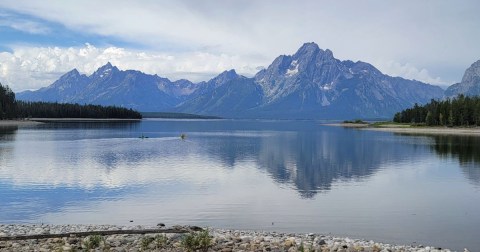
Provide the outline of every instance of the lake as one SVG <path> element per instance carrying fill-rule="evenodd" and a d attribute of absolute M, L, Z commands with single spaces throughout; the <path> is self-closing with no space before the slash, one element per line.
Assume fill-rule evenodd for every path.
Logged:
<path fill-rule="evenodd" d="M 32 128 L 0 129 L 0 223 L 16 223 L 154 225 L 158 223 L 207 226 L 236 229 L 272 230 L 282 232 L 311 232 L 370 239 L 380 242 L 406 244 L 422 244 L 463 250 L 467 246 L 472 252 L 480 247 L 480 138 L 464 136 L 436 136 L 406 135 L 326 126 L 317 121 L 205 120 L 162 120 L 149 119 L 136 123 L 55 123 L 42 125 Z M 187 134 L 185 139 L 179 138 L 182 133 Z"/>

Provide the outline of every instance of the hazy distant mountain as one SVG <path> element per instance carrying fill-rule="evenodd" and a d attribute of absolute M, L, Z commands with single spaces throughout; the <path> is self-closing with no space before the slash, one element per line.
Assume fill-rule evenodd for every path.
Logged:
<path fill-rule="evenodd" d="M 461 82 L 452 85 L 445 90 L 445 95 L 449 97 L 454 97 L 458 95 L 458 94 L 462 94 L 470 96 L 480 95 L 480 60 L 478 60 L 469 67 L 465 72 Z"/>
<path fill-rule="evenodd" d="M 233 70 L 224 72 L 202 85 L 194 94 L 191 99 L 186 101 L 175 108 L 175 111 L 179 112 L 188 113 L 210 115 L 220 115 L 226 117 L 255 117 L 255 115 L 251 110 L 256 108 L 263 100 L 262 91 L 252 78 L 247 78 L 238 74 Z"/>
<path fill-rule="evenodd" d="M 61 102 L 74 99 L 77 95 L 81 94 L 84 90 L 89 81 L 89 79 L 86 75 L 82 75 L 75 69 L 67 73 L 62 76 L 50 86 L 42 88 L 36 91 L 29 91 L 21 92 L 16 94 L 16 98 L 20 100 L 39 101 L 50 101 L 54 102 L 56 101 Z"/>
<path fill-rule="evenodd" d="M 17 98 L 21 100 L 70 102 L 115 105 L 132 108 L 145 112 L 153 111 L 190 113 L 235 118 L 298 118 L 313 119 L 390 118 L 395 113 L 411 106 L 416 103 L 423 104 L 434 98 L 443 98 L 443 90 L 439 87 L 398 77 L 391 77 L 383 74 L 370 64 L 363 62 L 341 61 L 335 58 L 330 50 L 322 50 L 314 43 L 306 43 L 293 55 L 283 55 L 276 58 L 269 67 L 259 72 L 251 79 L 237 74 L 234 70 L 226 71 L 206 82 L 194 83 L 187 80 L 180 80 L 173 82 L 165 78 L 132 70 L 122 71 L 108 63 L 89 76 L 79 74 L 77 70 L 73 70 L 63 76 L 50 86 L 34 91 L 28 91 L 17 94 Z"/>
<path fill-rule="evenodd" d="M 177 107 L 177 111 L 189 113 L 206 113 L 226 117 L 286 118 L 320 118 L 329 119 L 390 117 L 395 113 L 411 106 L 415 103 L 427 103 L 430 99 L 443 97 L 443 90 L 436 86 L 397 77 L 391 77 L 383 74 L 370 64 L 362 62 L 342 61 L 334 58 L 330 50 L 322 50 L 314 43 L 305 43 L 294 55 L 288 56 L 284 55 L 277 57 L 267 69 L 262 70 L 251 79 L 245 78 L 231 80 L 219 87 L 184 103 Z"/>
<path fill-rule="evenodd" d="M 166 78 L 162 78 L 156 75 L 149 75 L 135 70 L 120 71 L 118 68 L 108 63 L 101 67 L 90 76 L 80 75 L 76 69 L 73 70 L 64 75 L 50 86 L 34 91 L 30 91 L 22 92 L 17 94 L 17 99 L 21 100 L 36 101 L 44 101 L 76 103 L 88 103 L 104 105 L 115 105 L 135 109 L 141 111 L 164 111 L 172 108 L 184 100 L 196 90 L 198 86 L 187 80 L 180 80 L 173 82 Z"/>

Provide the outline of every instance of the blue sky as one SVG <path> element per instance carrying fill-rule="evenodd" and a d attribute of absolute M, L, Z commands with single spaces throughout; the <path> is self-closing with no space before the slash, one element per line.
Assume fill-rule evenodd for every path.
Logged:
<path fill-rule="evenodd" d="M 52 22 L 29 15 L 25 15 L 14 11 L 3 11 L 0 15 L 3 19 L 0 23 L 0 31 L 2 35 L 2 50 L 12 52 L 12 46 L 20 45 L 31 46 L 49 46 L 68 47 L 81 45 L 87 42 L 104 47 L 114 45 L 125 47 L 138 46 L 130 43 L 127 43 L 121 39 L 116 39 L 115 37 L 103 36 L 100 34 L 95 34 L 71 30 L 60 23 Z"/>
<path fill-rule="evenodd" d="M 444 0 L 406 1 L 386 1 L 376 0 L 354 1 L 341 0 L 335 1 L 276 1 L 272 0 L 258 1 L 249 0 L 229 1 L 214 0 L 142 1 L 71 1 L 49 0 L 42 1 L 26 0 L 1 0 L 0 5 L 0 82 L 11 86 L 14 91 L 39 88 L 50 84 L 64 73 L 74 68 L 89 75 L 97 68 L 109 61 L 121 69 L 134 69 L 174 79 L 186 78 L 195 81 L 207 80 L 225 70 L 235 69 L 241 74 L 252 76 L 262 67 L 267 67 L 278 55 L 294 53 L 305 42 L 315 42 L 323 49 L 331 49 L 335 57 L 344 60 L 361 60 L 372 64 L 386 74 L 419 80 L 445 87 L 460 80 L 466 68 L 480 58 L 480 28 L 480 2 L 472 0 L 448 1 Z"/>

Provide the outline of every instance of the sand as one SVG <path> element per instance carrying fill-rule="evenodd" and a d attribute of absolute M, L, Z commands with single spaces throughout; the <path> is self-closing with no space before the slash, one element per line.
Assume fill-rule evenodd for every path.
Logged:
<path fill-rule="evenodd" d="M 325 124 L 331 126 L 339 126 L 349 128 L 356 128 L 360 130 L 367 130 L 388 132 L 408 134 L 420 134 L 443 135 L 461 135 L 480 136 L 480 127 L 465 128 L 461 127 L 447 128 L 449 127 L 411 127 L 407 125 L 402 125 L 388 124 L 382 125 L 378 127 L 374 127 L 368 124 L 358 124 L 342 123 L 337 124 Z"/>
<path fill-rule="evenodd" d="M 33 126 L 38 125 L 43 123 L 40 122 L 26 120 L 0 120 L 0 127 L 20 127 Z"/>

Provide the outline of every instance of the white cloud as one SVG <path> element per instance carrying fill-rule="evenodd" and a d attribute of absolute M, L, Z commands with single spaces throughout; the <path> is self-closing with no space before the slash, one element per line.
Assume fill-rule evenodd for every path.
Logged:
<path fill-rule="evenodd" d="M 59 73 L 88 63 L 87 73 L 109 57 L 122 68 L 130 68 L 175 78 L 205 79 L 225 69 L 236 68 L 239 72 L 250 73 L 253 66 L 269 64 L 279 54 L 292 54 L 305 42 L 315 41 L 323 49 L 331 49 L 338 58 L 364 61 L 372 63 L 387 73 L 443 85 L 448 80 L 457 80 L 468 66 L 480 57 L 480 48 L 477 42 L 480 38 L 478 7 L 479 3 L 475 0 L 466 0 L 461 3 L 429 0 L 420 2 L 412 0 L 392 2 L 378 0 L 352 1 L 285 1 L 280 4 L 275 0 L 256 1 L 186 0 L 169 1 L 145 0 L 141 2 L 121 0 L 86 0 L 81 2 L 56 0 L 35 1 L 1 0 L 0 7 L 10 12 L 20 13 L 22 17 L 33 17 L 35 21 L 44 20 L 88 37 L 98 37 L 115 46 L 118 41 L 128 44 L 141 45 L 146 51 L 144 57 L 133 51 L 114 47 L 117 52 L 105 52 L 103 47 L 95 59 L 55 67 Z M 41 79 L 33 84 L 32 79 L 20 88 L 34 88 L 50 83 Z M 42 32 L 25 24 L 16 28 L 32 32 Z M 374 64 L 382 59 L 393 59 L 394 63 Z M 35 44 L 35 41 L 20 41 L 24 43 Z"/>
<path fill-rule="evenodd" d="M 51 32 L 50 28 L 37 22 L 30 20 L 17 17 L 6 13 L 0 12 L 0 27 L 5 26 L 3 27 L 7 27 L 23 32 L 33 34 L 47 34 Z"/>
<path fill-rule="evenodd" d="M 408 79 L 416 80 L 427 83 L 442 86 L 447 86 L 453 84 L 447 82 L 443 80 L 439 77 L 432 77 L 428 70 L 424 68 L 418 68 L 409 63 L 402 64 L 398 62 L 392 60 L 385 62 L 377 62 L 377 68 L 385 74 L 392 76 L 397 76 L 402 77 Z"/>
<path fill-rule="evenodd" d="M 46 34 L 50 33 L 50 29 L 41 25 L 38 23 L 24 20 L 16 21 L 7 21 L 4 20 L 0 21 L 0 26 L 5 26 L 24 32 L 34 34 Z"/>
<path fill-rule="evenodd" d="M 66 48 L 52 47 L 15 47 L 12 53 L 8 52 L 0 52 L 0 82 L 9 86 L 15 91 L 20 91 L 28 89 L 37 89 L 51 84 L 65 73 L 75 68 L 81 72 L 89 75 L 101 66 L 109 62 L 123 70 L 132 69 L 169 78 L 173 80 L 184 78 L 194 81 L 207 80 L 223 71 L 235 68 L 240 74 L 252 75 L 256 72 L 259 62 L 250 62 L 236 55 L 216 54 L 204 52 L 157 53 L 137 51 L 116 47 L 98 48 L 90 44 L 80 47 L 70 47 Z"/>
<path fill-rule="evenodd" d="M 276 0 L 254 1 L 220 1 L 210 0 L 200 1 L 188 0 L 166 1 L 145 0 L 140 3 L 133 1 L 111 0 L 98 1 L 86 0 L 79 3 L 70 1 L 52 0 L 39 1 L 27 0 L 20 3 L 16 0 L 2 0 L 0 7 L 61 24 L 70 29 L 78 32 L 118 38 L 122 40 L 149 46 L 154 49 L 195 50 L 260 57 L 271 59 L 278 55 L 294 51 L 304 42 L 315 41 L 324 49 L 329 48 L 343 58 L 367 61 L 383 56 L 406 62 L 421 62 L 422 66 L 442 61 L 445 57 L 471 63 L 471 55 L 480 55 L 480 50 L 476 42 L 480 37 L 480 33 L 477 28 L 480 18 L 477 14 L 478 0 L 463 1 L 461 5 L 455 2 L 419 1 L 404 1 L 389 3 L 380 0 L 354 1 L 337 1 L 325 2 L 313 0 L 298 1 L 285 1 L 280 4 Z"/>

